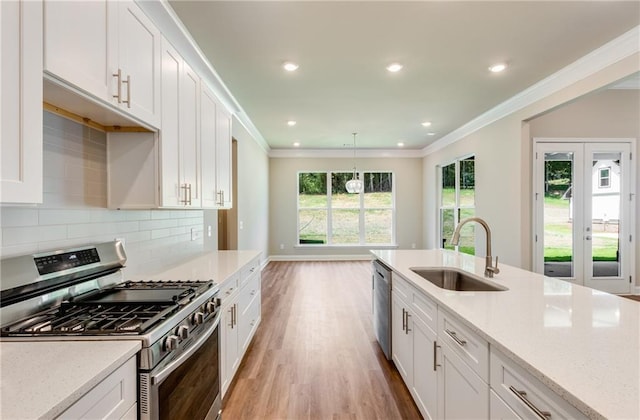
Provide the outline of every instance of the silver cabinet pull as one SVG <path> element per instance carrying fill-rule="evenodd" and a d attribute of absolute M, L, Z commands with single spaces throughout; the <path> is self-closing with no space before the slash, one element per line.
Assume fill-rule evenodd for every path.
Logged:
<path fill-rule="evenodd" d="M 121 83 L 126 83 L 127 85 L 127 100 L 122 100 L 122 103 L 126 103 L 128 108 L 131 108 L 131 86 L 130 75 L 128 75 L 126 81 L 122 81 Z M 119 94 L 120 96 L 120 91 Z"/>
<path fill-rule="evenodd" d="M 117 73 L 112 74 L 112 76 L 117 78 L 117 94 L 112 96 L 118 100 L 118 103 L 122 103 L 121 88 L 122 74 L 121 69 L 118 69 Z"/>
<path fill-rule="evenodd" d="M 406 321 L 405 314 L 406 312 L 404 308 L 402 308 L 402 323 L 403 321 L 402 327 L 403 331 L 406 331 Z"/>
<path fill-rule="evenodd" d="M 437 371 L 437 367 L 442 365 L 437 363 L 437 348 L 441 347 L 439 346 L 438 346 L 436 341 L 434 341 L 433 344 L 433 370 L 436 371 Z"/>
<path fill-rule="evenodd" d="M 233 306 L 229 308 L 230 317 L 231 317 L 229 326 L 233 329 Z"/>
<path fill-rule="evenodd" d="M 406 334 L 408 335 L 410 331 L 412 331 L 409 327 L 409 316 L 411 316 L 407 310 L 406 313 Z"/>
<path fill-rule="evenodd" d="M 457 333 L 448 329 L 445 329 L 445 331 L 457 344 L 461 346 L 465 346 L 467 343 L 467 341 L 459 338 L 457 337 Z"/>
<path fill-rule="evenodd" d="M 187 193 L 188 188 L 188 184 L 186 183 L 185 183 L 180 186 L 181 191 L 182 190 L 184 190 L 184 199 L 180 199 L 180 203 L 187 205 L 189 204 L 188 195 L 188 191 Z M 182 195 L 181 193 L 180 195 Z"/>
<path fill-rule="evenodd" d="M 192 205 L 192 185 L 190 184 L 188 184 L 188 204 L 191 205 Z"/>
<path fill-rule="evenodd" d="M 518 390 L 513 386 L 509 386 L 510 391 L 515 394 L 518 398 L 542 420 L 547 420 L 551 418 L 552 414 L 547 411 L 543 411 L 537 408 L 526 396 L 527 395 L 526 391 L 522 391 Z"/>

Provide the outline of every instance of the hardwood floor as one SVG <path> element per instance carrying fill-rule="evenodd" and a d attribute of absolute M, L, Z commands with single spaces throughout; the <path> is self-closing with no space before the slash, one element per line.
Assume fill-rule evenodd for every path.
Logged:
<path fill-rule="evenodd" d="M 223 409 L 223 420 L 248 419 L 420 419 L 420 415 L 392 362 L 387 362 L 375 339 L 372 326 L 370 262 L 366 261 L 349 262 L 271 262 L 262 273 L 262 322 L 225 399 Z"/>

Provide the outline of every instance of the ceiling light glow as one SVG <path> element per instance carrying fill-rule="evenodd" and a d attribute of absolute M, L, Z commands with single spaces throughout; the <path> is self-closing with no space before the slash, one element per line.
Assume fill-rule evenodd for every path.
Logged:
<path fill-rule="evenodd" d="M 397 145 L 399 147 L 404 147 L 405 143 L 403 142 L 398 142 Z"/>
<path fill-rule="evenodd" d="M 293 145 L 295 147 L 299 147 L 300 145 L 300 143 L 298 142 L 294 142 Z"/>
<path fill-rule="evenodd" d="M 400 71 L 403 67 L 401 64 L 397 63 L 393 63 L 389 65 L 386 68 L 388 71 L 394 73 Z"/>
<path fill-rule="evenodd" d="M 434 132 L 430 132 L 426 134 L 429 136 L 433 136 L 437 134 Z"/>
<path fill-rule="evenodd" d="M 423 127 L 427 127 L 431 126 L 432 123 L 428 121 L 424 121 L 426 122 L 422 122 L 421 124 Z"/>
<path fill-rule="evenodd" d="M 287 125 L 291 127 L 296 125 L 297 123 L 297 122 L 293 120 L 289 120 L 288 122 L 287 120 Z"/>
<path fill-rule="evenodd" d="M 291 62 L 286 62 L 283 64 L 283 68 L 287 71 L 292 72 L 298 69 L 299 67 L 299 65 L 295 63 Z"/>
<path fill-rule="evenodd" d="M 492 73 L 497 73 L 501 72 L 505 70 L 507 66 L 503 63 L 498 63 L 489 67 L 489 71 L 494 72 Z"/>

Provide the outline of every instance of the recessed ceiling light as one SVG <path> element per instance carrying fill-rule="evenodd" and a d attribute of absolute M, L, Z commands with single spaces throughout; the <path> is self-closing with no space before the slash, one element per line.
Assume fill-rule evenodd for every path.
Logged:
<path fill-rule="evenodd" d="M 399 147 L 404 147 L 405 143 L 403 142 L 398 142 L 397 145 Z"/>
<path fill-rule="evenodd" d="M 422 122 L 421 124 L 423 127 L 427 127 L 431 126 L 432 123 L 428 121 L 424 121 L 426 122 Z"/>
<path fill-rule="evenodd" d="M 300 145 L 300 143 L 298 142 L 294 142 L 293 145 L 295 147 L 299 147 Z"/>
<path fill-rule="evenodd" d="M 297 122 L 293 120 L 289 120 L 288 122 L 287 120 L 287 125 L 291 127 L 296 125 L 297 123 Z"/>
<path fill-rule="evenodd" d="M 397 63 L 393 63 L 389 65 L 385 68 L 390 72 L 394 72 L 393 73 L 400 71 L 403 67 L 401 64 Z"/>
<path fill-rule="evenodd" d="M 505 70 L 507 66 L 505 63 L 498 63 L 489 67 L 489 71 L 494 72 L 492 73 L 497 73 L 501 72 Z"/>
<path fill-rule="evenodd" d="M 429 136 L 433 136 L 437 134 L 434 132 L 428 132 L 427 135 Z"/>
<path fill-rule="evenodd" d="M 299 65 L 295 63 L 291 62 L 286 62 L 283 64 L 283 68 L 287 71 L 292 72 L 298 69 L 299 67 Z"/>

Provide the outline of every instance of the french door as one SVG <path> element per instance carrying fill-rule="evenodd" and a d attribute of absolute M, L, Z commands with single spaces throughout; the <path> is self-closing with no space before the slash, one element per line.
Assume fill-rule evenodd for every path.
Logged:
<path fill-rule="evenodd" d="M 632 283 L 631 275 L 633 250 L 632 233 L 634 228 L 632 214 L 634 169 L 631 164 L 633 141 L 583 141 L 555 141 L 551 139 L 536 139 L 534 156 L 535 230 L 534 263 L 536 271 L 552 277 L 557 277 L 579 284 L 612 293 L 630 293 Z"/>

